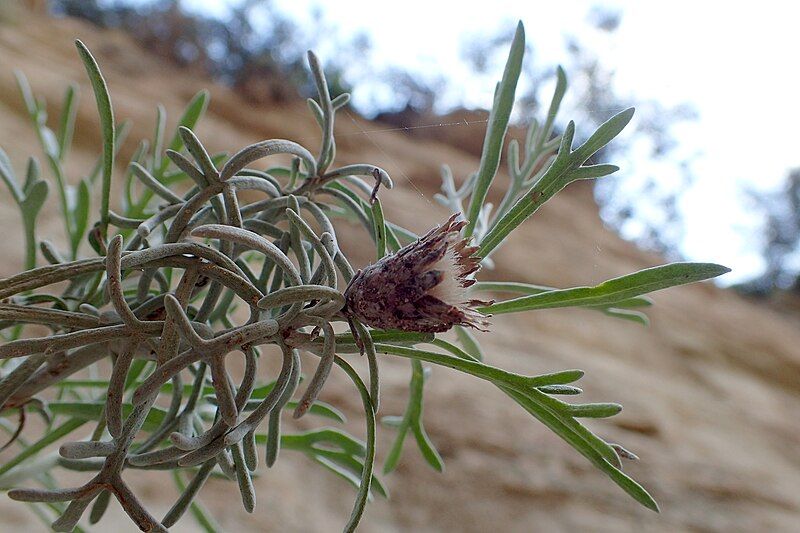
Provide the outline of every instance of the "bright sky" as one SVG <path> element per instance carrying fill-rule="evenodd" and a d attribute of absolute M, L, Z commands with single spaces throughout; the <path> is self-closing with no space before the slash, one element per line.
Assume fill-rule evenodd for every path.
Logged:
<path fill-rule="evenodd" d="M 735 269 L 724 281 L 731 282 L 757 274 L 762 266 L 758 257 L 756 233 L 761 220 L 743 198 L 742 189 L 775 190 L 792 167 L 800 165 L 800 104 L 800 79 L 796 59 L 796 35 L 800 12 L 800 2 L 708 2 L 688 1 L 656 2 L 619 1 L 605 2 L 601 6 L 619 8 L 623 20 L 617 31 L 610 34 L 593 29 L 586 16 L 597 1 L 556 2 L 497 0 L 447 2 L 408 0 L 404 2 L 341 0 L 326 3 L 319 0 L 275 0 L 281 11 L 308 22 L 315 6 L 321 8 L 327 21 L 337 28 L 340 37 L 363 30 L 371 39 L 370 61 L 376 65 L 393 64 L 429 76 L 442 74 L 454 81 L 455 90 L 446 98 L 472 106 L 489 106 L 494 83 L 471 73 L 462 56 L 463 44 L 478 35 L 491 36 L 522 18 L 539 66 L 566 62 L 565 38 L 571 34 L 598 56 L 605 67 L 615 71 L 614 88 L 617 93 L 669 104 L 692 103 L 700 118 L 679 126 L 677 155 L 696 155 L 691 167 L 697 181 L 682 194 L 680 205 L 688 231 L 681 250 L 688 259 L 719 262 Z M 623 167 L 620 180 L 654 175 L 646 155 L 634 149 L 628 161 L 613 161 Z M 184 5 L 223 10 L 228 1 L 185 0 Z M 368 106 L 367 95 L 355 93 L 354 101 Z M 318 51 L 323 59 L 336 51 L 324 49 Z M 491 80 L 499 79 L 501 65 L 490 76 Z"/>

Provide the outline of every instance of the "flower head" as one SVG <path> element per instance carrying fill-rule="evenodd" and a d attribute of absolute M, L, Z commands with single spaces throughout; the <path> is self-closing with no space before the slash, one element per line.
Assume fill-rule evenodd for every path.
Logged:
<path fill-rule="evenodd" d="M 392 255 L 385 257 L 356 274 L 345 292 L 346 312 L 364 323 L 376 328 L 423 332 L 444 332 L 456 325 L 468 326 L 485 331 L 489 324 L 485 317 L 474 308 L 489 303 L 468 298 L 466 289 L 476 282 L 471 277 L 480 267 L 480 258 L 474 255 L 478 247 L 468 245 L 468 241 L 460 236 L 460 231 L 467 223 L 454 213 L 444 224 L 433 229 L 417 241 L 408 245 Z"/>

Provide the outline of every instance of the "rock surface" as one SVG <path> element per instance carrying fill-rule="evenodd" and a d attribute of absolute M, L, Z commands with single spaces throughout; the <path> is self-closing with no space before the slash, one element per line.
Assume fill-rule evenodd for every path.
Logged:
<path fill-rule="evenodd" d="M 581 457 L 491 386 L 445 369 L 434 369 L 425 399 L 425 425 L 447 462 L 445 474 L 430 471 L 413 446 L 407 447 L 398 471 L 385 480 L 393 497 L 373 502 L 367 509 L 362 531 L 798 531 L 800 510 L 800 319 L 758 306 L 707 284 L 656 293 L 649 328 L 578 310 L 546 311 L 495 318 L 492 334 L 481 335 L 488 362 L 526 374 L 578 367 L 588 372 L 581 382 L 588 400 L 621 402 L 626 408 L 618 417 L 589 424 L 601 435 L 636 452 L 642 458 L 625 469 L 650 489 L 662 507 L 661 515 L 642 509 Z M 0 25 L 0 143 L 20 171 L 29 153 L 40 154 L 15 86 L 11 69 L 22 69 L 55 114 L 65 85 L 76 81 L 82 90 L 75 147 L 70 155 L 69 176 L 74 180 L 93 165 L 100 144 L 94 100 L 71 41 L 78 36 L 95 52 L 108 80 L 117 117 L 132 119 L 134 127 L 120 159 L 126 162 L 139 138 L 150 136 L 157 102 L 166 105 L 172 127 L 182 107 L 200 87 L 212 92 L 211 108 L 196 133 L 212 149 L 232 152 L 249 143 L 277 136 L 317 147 L 318 132 L 303 102 L 281 107 L 250 105 L 228 89 L 150 58 L 125 36 L 69 20 L 52 20 L 25 15 Z M 572 185 L 536 214 L 496 255 L 497 270 L 482 272 L 481 279 L 507 279 L 562 286 L 591 284 L 664 261 L 640 251 L 602 226 L 588 186 Z M 257 479 L 258 505 L 253 516 L 243 511 L 234 485 L 212 481 L 201 495 L 227 531 L 338 531 L 347 520 L 354 494 L 348 486 L 300 456 L 285 452 L 276 466 Z M 337 123 L 338 163 L 370 162 L 381 165 L 395 178 L 396 189 L 381 193 L 388 216 L 420 233 L 446 218 L 447 213 L 432 201 L 440 163 L 448 163 L 460 179 L 477 167 L 477 159 L 445 141 L 420 141 L 399 132 L 373 132 L 382 128 L 345 111 Z M 4 192 L 0 201 L 0 220 L 5 228 L 0 276 L 15 274 L 22 260 L 18 214 Z M 410 373 L 405 360 L 383 360 L 383 414 L 400 414 L 405 402 L 403 392 Z M 136 474 L 135 488 L 160 516 L 176 496 L 165 473 Z M 341 376 L 336 376 L 321 396 L 351 414 L 350 430 L 361 436 L 358 399 Z M 0 527 L 40 531 L 44 526 L 23 506 L 0 495 Z M 340 238 L 343 248 L 362 265 L 372 259 L 358 250 L 363 231 L 355 226 Z M 117 505 L 96 530 L 134 530 Z M 41 233 L 57 240 L 63 233 L 54 202 Z M 383 430 L 378 457 L 383 458 L 392 435 Z M 194 531 L 196 525 L 187 517 L 174 531 Z"/>

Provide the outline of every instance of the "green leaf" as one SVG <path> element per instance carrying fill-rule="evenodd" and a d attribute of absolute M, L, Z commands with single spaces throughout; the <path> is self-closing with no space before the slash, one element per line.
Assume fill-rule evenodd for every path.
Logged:
<path fill-rule="evenodd" d="M 51 129 L 43 125 L 39 125 L 39 134 L 41 138 L 45 154 L 48 156 L 58 159 L 59 155 L 59 144 L 55 134 Z"/>
<path fill-rule="evenodd" d="M 434 469 L 439 472 L 444 472 L 444 463 L 439 453 L 428 436 L 424 426 L 419 425 L 414 428 L 414 432 L 419 450 L 428 464 Z"/>
<path fill-rule="evenodd" d="M 131 121 L 126 119 L 115 125 L 114 132 L 114 149 L 113 153 L 115 158 L 119 153 L 121 147 L 130 132 L 132 125 Z M 94 184 L 103 171 L 104 159 L 104 155 L 102 152 L 96 161 L 96 162 L 92 170 L 89 174 L 89 183 Z"/>
<path fill-rule="evenodd" d="M 551 291 L 501 302 L 478 309 L 484 313 L 500 314 L 538 309 L 583 306 L 608 306 L 641 295 L 666 288 L 710 279 L 729 272 L 729 268 L 711 263 L 673 263 L 642 270 L 638 272 L 609 280 L 593 287 L 579 287 Z"/>
<path fill-rule="evenodd" d="M 311 98 L 307 98 L 306 102 L 315 120 L 320 127 L 323 127 L 324 123 L 323 111 L 319 105 L 315 100 Z"/>
<path fill-rule="evenodd" d="M 115 151 L 115 137 L 114 116 L 106 82 L 102 75 L 96 61 L 89 50 L 79 39 L 75 41 L 80 56 L 92 84 L 100 119 L 103 138 L 103 177 L 102 186 L 100 216 L 100 230 L 102 239 L 106 238 L 109 217 L 110 193 Z"/>
<path fill-rule="evenodd" d="M 23 194 L 27 195 L 35 182 L 39 181 L 41 175 L 41 171 L 38 162 L 34 157 L 30 157 L 27 164 L 25 181 L 22 190 Z"/>
<path fill-rule="evenodd" d="M 89 183 L 85 178 L 78 184 L 76 202 L 72 213 L 73 221 L 73 233 L 71 237 L 71 249 L 73 258 L 77 258 L 77 254 L 80 243 L 88 227 L 91 196 Z"/>
<path fill-rule="evenodd" d="M 58 159 L 63 162 L 71 145 L 78 106 L 77 107 L 78 97 L 78 90 L 76 85 L 72 84 L 67 87 L 64 98 L 59 123 L 59 128 L 57 137 L 58 143 Z"/>
<path fill-rule="evenodd" d="M 18 300 L 21 305 L 34 305 L 42 303 L 54 303 L 53 308 L 64 310 L 68 310 L 68 307 L 64 299 L 62 299 L 56 296 L 44 294 L 28 294 Z"/>
<path fill-rule="evenodd" d="M 586 441 L 583 435 L 576 433 L 575 429 L 570 427 L 561 419 L 529 398 L 518 392 L 501 386 L 501 388 L 531 414 L 588 459 L 638 502 L 652 510 L 658 512 L 658 505 L 642 486 L 623 473 L 608 460 L 593 446 Z"/>
<path fill-rule="evenodd" d="M 136 358 L 131 364 L 124 385 L 124 390 L 129 390 L 137 383 L 137 379 L 141 376 L 147 367 L 152 366 L 148 360 L 141 358 Z M 168 382 L 165 386 L 167 392 L 172 392 L 172 384 Z M 192 389 L 192 385 L 188 385 L 184 388 L 187 390 L 186 394 L 190 394 Z"/>
<path fill-rule="evenodd" d="M 362 401 L 366 420 L 366 446 L 359 488 L 350 518 L 344 529 L 345 533 L 352 533 L 357 527 L 362 517 L 370 491 L 373 475 L 375 458 L 376 430 L 375 410 L 370 396 L 370 392 L 356 371 L 344 360 L 337 356 L 335 362 L 346 373 L 358 390 Z"/>
<path fill-rule="evenodd" d="M 58 441 L 67 435 L 80 427 L 88 421 L 87 419 L 77 418 L 71 418 L 61 425 L 47 433 L 38 441 L 25 448 L 21 453 L 4 463 L 0 468 L 0 476 L 4 474 L 12 469 L 51 444 Z"/>
<path fill-rule="evenodd" d="M 224 530 L 218 525 L 211 514 L 202 503 L 195 498 L 190 505 L 190 511 L 200 527 L 206 533 L 216 533 Z M 173 469 L 172 473 L 173 479 L 179 492 L 182 493 L 186 490 L 187 486 L 181 477 L 179 471 Z"/>
<path fill-rule="evenodd" d="M 362 483 L 359 475 L 363 475 L 364 459 L 367 451 L 366 444 L 347 433 L 338 429 L 328 428 L 324 428 L 299 434 L 281 434 L 281 449 L 300 451 L 358 489 Z M 387 492 L 377 476 L 373 475 L 371 485 L 374 490 L 383 497 L 387 497 Z M 256 444 L 264 444 L 267 438 L 265 434 L 256 434 Z"/>
<path fill-rule="evenodd" d="M 494 383 L 517 403 L 580 453 L 607 475 L 618 485 L 641 504 L 658 513 L 658 506 L 646 490 L 614 466 L 620 462 L 616 451 L 607 443 L 598 438 L 571 416 L 568 411 L 576 407 L 556 400 L 546 395 L 544 390 L 550 386 L 532 391 L 530 395 L 514 390 L 503 384 Z M 445 341 L 438 339 L 434 344 L 446 349 L 455 355 L 471 361 L 470 355 Z"/>
<path fill-rule="evenodd" d="M 615 403 L 591 403 L 587 404 L 570 405 L 569 414 L 574 417 L 579 418 L 605 418 L 614 416 L 622 411 L 622 405 Z"/>
<path fill-rule="evenodd" d="M 70 195 L 69 193 L 70 187 L 67 185 L 62 166 L 56 156 L 48 154 L 45 157 L 50 167 L 52 173 L 55 179 L 61 211 L 64 222 L 64 226 L 68 240 L 71 240 L 73 232 L 72 229 L 73 222 L 70 212 Z"/>
<path fill-rule="evenodd" d="M 23 194 L 18 185 L 10 160 L 4 150 L 0 149 L 0 178 L 4 181 L 16 203 L 20 204 L 22 202 Z"/>
<path fill-rule="evenodd" d="M 474 335 L 468 329 L 461 326 L 456 326 L 455 330 L 458 340 L 465 352 L 469 354 L 479 361 L 483 361 L 483 354 L 480 345 Z"/>
<path fill-rule="evenodd" d="M 393 424 L 399 430 L 391 449 L 384 462 L 383 473 L 387 474 L 394 470 L 399 462 L 404 442 L 409 430 L 413 433 L 419 449 L 423 457 L 431 467 L 440 472 L 444 471 L 444 464 L 440 455 L 428 436 L 422 421 L 423 403 L 423 393 L 425 377 L 425 372 L 419 360 L 412 360 L 412 375 L 409 387 L 409 397 L 405 413 L 402 418 L 394 417 L 400 419 Z M 392 424 L 392 418 L 384 417 L 382 421 L 388 424 Z"/>
<path fill-rule="evenodd" d="M 386 230 L 387 240 L 387 246 L 390 251 L 394 253 L 400 250 L 402 246 L 396 232 L 390 224 L 387 224 L 384 219 L 384 225 Z"/>
<path fill-rule="evenodd" d="M 369 330 L 374 343 L 395 343 L 405 345 L 411 345 L 430 342 L 434 339 L 434 335 L 430 333 L 408 332 L 396 330 Z M 336 342 L 337 346 L 344 345 L 356 345 L 351 333 L 341 333 L 336 335 Z"/>
<path fill-rule="evenodd" d="M 422 365 L 419 361 L 412 361 L 413 373 L 410 387 L 409 412 L 408 417 L 420 452 L 431 467 L 440 472 L 444 471 L 444 464 L 440 455 L 428 436 L 422 421 L 423 413 L 423 392 L 425 377 L 425 372 Z"/>
<path fill-rule="evenodd" d="M 342 423 L 346 423 L 346 416 L 341 411 L 330 404 L 319 400 L 316 400 L 309 409 L 308 413 L 333 420 Z M 294 410 L 299 403 L 295 401 L 291 401 L 286 404 L 285 409 L 290 410 Z"/>
<path fill-rule="evenodd" d="M 10 160 L 4 151 L 0 148 L 0 177 L 6 184 L 14 200 L 20 208 L 22 217 L 25 239 L 25 270 L 36 268 L 36 250 L 37 246 L 36 233 L 36 219 L 48 194 L 48 188 L 47 183 L 39 179 L 39 168 L 35 159 L 29 158 L 24 187 L 20 191 Z"/>
<path fill-rule="evenodd" d="M 100 420 L 104 413 L 105 402 L 96 401 L 72 402 L 49 402 L 48 407 L 54 415 L 63 415 L 68 416 L 74 419 L 81 419 L 85 421 L 92 420 Z M 156 407 L 152 407 L 148 413 L 147 417 L 142 427 L 143 431 L 153 431 L 158 429 L 163 420 L 166 415 L 166 411 Z M 122 405 L 123 419 L 130 415 L 133 410 L 133 406 L 128 403 Z"/>
<path fill-rule="evenodd" d="M 21 209 L 25 234 L 26 250 L 25 267 L 27 271 L 36 267 L 36 251 L 37 247 L 36 228 L 36 220 L 45 202 L 48 195 L 49 189 L 47 182 L 40 180 L 32 184 L 25 198 L 20 205 Z"/>
<path fill-rule="evenodd" d="M 546 386 L 539 387 L 540 391 L 546 394 L 553 395 L 577 395 L 583 392 L 580 388 L 568 385 L 548 385 Z"/>
<path fill-rule="evenodd" d="M 469 288 L 471 291 L 480 292 L 508 292 L 528 295 L 532 295 L 561 290 L 555 287 L 517 282 L 479 281 Z M 647 307 L 652 305 L 652 301 L 646 297 L 641 296 L 615 302 L 614 308 L 624 308 Z"/>
<path fill-rule="evenodd" d="M 376 197 L 371 207 L 377 257 L 378 261 L 386 255 L 387 239 L 387 230 L 381 203 L 379 198 Z"/>
<path fill-rule="evenodd" d="M 575 181 L 603 177 L 619 171 L 619 167 L 615 165 L 605 164 L 599 164 L 597 165 L 584 166 L 577 169 L 571 173 L 571 181 Z"/>
<path fill-rule="evenodd" d="M 603 465 L 602 470 L 621 488 L 638 502 L 647 508 L 655 512 L 660 512 L 659 506 L 653 497 L 641 485 L 621 471 L 606 461 Z"/>
<path fill-rule="evenodd" d="M 332 405 L 320 400 L 316 400 L 309 409 L 308 413 L 334 420 L 344 424 L 347 420 L 346 416 L 338 409 Z M 275 385 L 276 381 L 273 381 L 267 384 L 254 388 L 246 405 L 245 410 L 255 409 L 267 395 L 271 392 Z M 212 404 L 216 404 L 216 399 L 214 387 L 209 386 L 204 388 L 203 393 Z M 297 407 L 298 401 L 289 401 L 284 405 L 284 409 L 293 410 Z M 171 392 L 171 384 L 166 384 L 160 389 L 164 392 Z M 191 387 L 185 385 L 185 395 Z"/>
<path fill-rule="evenodd" d="M 618 135 L 627 125 L 634 115 L 635 109 L 631 107 L 615 115 L 600 126 L 598 128 L 585 143 L 575 150 L 571 155 L 573 159 L 579 162 L 579 165 L 583 165 L 586 161 Z"/>
<path fill-rule="evenodd" d="M 321 189 L 338 199 L 345 208 L 354 214 L 369 233 L 370 237 L 374 239 L 374 224 L 372 220 L 372 211 L 366 202 L 360 198 L 357 194 L 340 182 L 332 182 Z"/>
<path fill-rule="evenodd" d="M 600 307 L 599 310 L 608 316 L 637 323 L 644 326 L 649 326 L 649 319 L 647 315 L 641 312 L 627 309 L 619 309 L 611 307 L 604 308 Z"/>
<path fill-rule="evenodd" d="M 541 151 L 542 147 L 549 139 L 552 133 L 554 122 L 567 88 L 567 82 L 566 75 L 562 67 L 558 66 L 556 72 L 556 87 L 550 104 L 545 122 L 536 140 L 536 145 L 533 151 L 537 153 Z"/>
<path fill-rule="evenodd" d="M 346 423 L 346 416 L 339 410 L 333 406 L 317 399 L 308 410 L 308 413 L 333 420 L 340 423 Z M 247 411 L 257 408 L 261 401 L 252 399 L 247 402 L 244 410 Z M 293 410 L 297 407 L 299 402 L 295 401 L 290 401 L 285 404 L 284 409 L 289 410 Z M 210 397 L 209 402 L 216 405 L 216 397 Z"/>
<path fill-rule="evenodd" d="M 494 224 L 489 232 L 482 238 L 478 255 L 485 258 L 517 227 L 534 213 L 548 200 L 573 181 L 600 177 L 608 174 L 617 168 L 612 165 L 597 165 L 582 167 L 586 160 L 609 142 L 624 129 L 633 116 L 634 109 L 630 108 L 616 115 L 600 126 L 597 130 L 584 144 L 573 152 L 571 148 L 576 126 L 570 121 L 562 137 L 558 154 L 548 169 L 526 194 L 519 198 L 515 204 Z"/>
<path fill-rule="evenodd" d="M 477 177 L 467 213 L 468 224 L 463 232 L 467 238 L 473 234 L 488 191 L 498 169 L 504 141 L 507 131 L 510 116 L 514 102 L 517 83 L 521 72 L 522 61 L 525 50 L 525 34 L 523 25 L 520 20 L 516 30 L 502 78 L 497 87 L 493 107 L 489 117 Z"/>
<path fill-rule="evenodd" d="M 48 194 L 49 188 L 47 182 L 41 180 L 34 183 L 27 195 L 21 204 L 23 208 L 23 216 L 33 221 L 43 206 Z"/>
<path fill-rule="evenodd" d="M 166 111 L 163 105 L 158 104 L 156 111 L 156 119 L 153 137 L 152 154 L 152 162 L 148 165 L 144 165 L 148 170 L 152 172 L 160 166 L 161 162 L 163 148 L 164 134 L 166 123 Z"/>
<path fill-rule="evenodd" d="M 15 79 L 27 111 L 32 120 L 34 120 L 35 125 L 38 126 L 37 120 L 38 110 L 38 106 L 33 94 L 27 78 L 21 70 L 14 69 L 14 73 Z"/>
<path fill-rule="evenodd" d="M 383 469 L 383 474 L 386 475 L 394 471 L 398 464 L 401 456 L 404 443 L 410 427 L 404 417 L 404 423 L 398 428 L 398 432 L 391 448 L 385 459 Z"/>
<path fill-rule="evenodd" d="M 447 354 L 387 344 L 376 344 L 376 348 L 379 352 L 432 363 L 457 370 L 491 382 L 506 385 L 512 389 L 527 393 L 538 387 L 546 385 L 567 384 L 579 379 L 584 375 L 583 371 L 574 369 L 533 376 L 526 376 L 507 371 L 478 361 L 467 354 L 466 358 L 455 357 Z M 437 339 L 432 343 L 438 346 L 444 341 Z"/>
<path fill-rule="evenodd" d="M 191 101 L 187 105 L 178 123 L 178 127 L 169 144 L 168 148 L 176 152 L 181 150 L 184 145 L 181 137 L 179 133 L 179 127 L 182 126 L 193 130 L 196 124 L 206 111 L 208 103 L 210 99 L 210 93 L 204 89 L 195 94 Z M 155 174 L 157 179 L 161 179 L 170 163 L 169 159 L 165 157 L 161 159 L 161 163 Z M 158 154 L 159 158 L 162 155 Z"/>
<path fill-rule="evenodd" d="M 653 304 L 649 298 L 639 296 L 620 301 L 614 302 L 613 307 L 607 305 L 589 306 L 589 309 L 601 312 L 612 317 L 635 322 L 645 326 L 649 324 L 649 320 L 645 314 L 637 311 L 628 310 L 628 308 L 648 307 Z M 469 289 L 476 292 L 507 292 L 530 295 L 534 295 L 559 290 L 553 287 L 515 282 L 501 282 L 490 281 L 486 282 L 478 282 Z"/>
<path fill-rule="evenodd" d="M 321 429 L 313 430 L 303 433 L 282 436 L 282 448 L 284 444 L 287 449 L 302 450 L 319 447 L 320 444 L 323 447 L 335 447 L 351 455 L 363 457 L 366 452 L 366 447 L 365 443 L 342 430 L 334 428 L 323 428 Z M 266 436 L 263 437 L 263 443 L 257 435 L 256 444 L 262 444 L 266 442 Z"/>

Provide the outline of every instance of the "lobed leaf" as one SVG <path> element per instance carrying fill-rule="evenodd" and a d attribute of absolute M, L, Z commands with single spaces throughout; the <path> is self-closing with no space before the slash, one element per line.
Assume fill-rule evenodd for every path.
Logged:
<path fill-rule="evenodd" d="M 582 167 L 586 160 L 618 135 L 631 119 L 634 112 L 634 108 L 629 108 L 608 120 L 580 147 L 573 152 L 571 148 L 575 129 L 574 123 L 570 122 L 563 135 L 557 156 L 548 169 L 526 194 L 521 197 L 492 227 L 481 241 L 478 255 L 485 258 L 517 227 L 534 213 L 547 201 L 571 182 L 604 176 L 618 169 L 612 165 L 598 165 Z"/>

